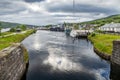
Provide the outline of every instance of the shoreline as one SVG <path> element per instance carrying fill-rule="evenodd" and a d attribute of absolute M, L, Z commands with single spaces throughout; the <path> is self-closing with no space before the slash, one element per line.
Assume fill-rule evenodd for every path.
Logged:
<path fill-rule="evenodd" d="M 28 51 L 24 45 L 22 43 L 24 50 L 24 57 L 25 65 L 25 69 L 23 73 L 23 75 L 22 75 L 20 80 L 26 80 L 26 74 L 28 70 L 29 64 L 29 55 Z M 37 30 L 33 30 L 30 34 L 23 39 L 20 43 L 25 39 L 31 35 L 37 32 L 35 31 Z"/>
<path fill-rule="evenodd" d="M 86 39 L 90 40 L 93 45 L 93 49 L 96 54 L 101 58 L 108 61 L 111 61 L 111 55 L 109 55 L 100 51 L 96 48 L 95 49 L 94 42 L 92 42 L 92 40 L 88 38 Z"/>
<path fill-rule="evenodd" d="M 90 40 L 93 45 L 93 49 L 96 54 L 101 58 L 108 61 L 111 61 L 111 55 L 110 55 L 106 53 L 102 52 L 95 47 L 94 44 L 94 43 L 88 35 L 88 40 Z"/>
<path fill-rule="evenodd" d="M 98 49 L 94 47 L 94 52 L 101 58 L 107 60 L 107 61 L 111 61 L 111 55 L 109 55 L 100 51 Z M 93 45 L 94 46 L 94 45 Z"/>

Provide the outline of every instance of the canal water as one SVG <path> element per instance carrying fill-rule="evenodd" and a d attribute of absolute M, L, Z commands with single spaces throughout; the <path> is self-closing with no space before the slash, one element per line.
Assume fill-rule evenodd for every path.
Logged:
<path fill-rule="evenodd" d="M 25 39 L 22 43 L 23 43 L 28 50 L 29 52 L 29 56 L 30 60 L 29 61 L 29 65 L 28 70 L 26 74 L 26 79 L 24 80 L 111 80 L 109 79 L 110 71 L 110 66 L 109 62 L 106 61 L 97 56 L 93 50 L 93 46 L 89 40 L 85 39 L 74 39 L 70 37 L 67 37 L 64 33 L 60 32 L 41 31 L 39 30 L 34 34 Z"/>

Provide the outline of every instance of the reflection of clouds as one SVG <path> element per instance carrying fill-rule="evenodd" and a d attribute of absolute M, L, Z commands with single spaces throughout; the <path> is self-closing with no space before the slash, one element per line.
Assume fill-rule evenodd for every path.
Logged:
<path fill-rule="evenodd" d="M 107 72 L 105 71 L 107 70 L 101 69 L 96 70 L 94 69 L 90 69 L 92 70 L 88 69 L 86 68 L 88 67 L 81 65 L 83 64 L 78 63 L 80 64 L 74 62 L 68 58 L 68 57 L 65 52 L 60 49 L 56 48 L 48 48 L 49 55 L 48 58 L 43 61 L 43 64 L 52 66 L 53 71 L 54 70 L 67 71 L 71 71 L 80 72 L 94 76 L 96 79 L 97 80 L 109 80 L 104 77 L 106 76 L 101 75 Z"/>
<path fill-rule="evenodd" d="M 51 36 L 57 40 L 60 40 L 65 41 L 66 39 L 61 36 L 60 38 L 57 34 L 56 36 Z"/>
<path fill-rule="evenodd" d="M 69 44 L 61 42 L 49 41 L 48 40 L 48 44 L 53 45 L 65 47 L 75 47 L 75 45 L 73 44 Z"/>
<path fill-rule="evenodd" d="M 96 80 L 110 80 L 108 79 L 109 77 L 108 72 L 107 74 L 105 69 L 99 69 L 97 70 L 93 70 L 95 74 Z"/>
<path fill-rule="evenodd" d="M 35 43 L 34 46 L 35 49 L 38 50 L 40 49 L 41 45 L 39 43 Z"/>
<path fill-rule="evenodd" d="M 82 66 L 78 65 L 78 64 L 71 61 L 67 58 L 68 57 L 64 55 L 66 54 L 60 50 L 56 48 L 49 48 L 48 51 L 49 51 L 49 55 L 47 59 L 42 63 L 47 64 L 48 64 L 52 66 L 54 70 L 58 69 L 62 71 L 66 70 L 69 71 L 74 70 L 72 71 L 77 71 L 82 69 Z"/>
<path fill-rule="evenodd" d="M 77 80 L 105 80 L 109 80 L 109 74 L 108 65 L 106 65 L 105 61 L 99 59 L 91 48 L 89 48 L 89 45 L 93 46 L 90 43 L 87 47 L 87 41 L 81 40 L 75 40 L 75 42 L 73 43 L 71 38 L 62 37 L 58 35 L 58 39 L 56 36 L 57 34 L 53 32 L 43 31 L 38 31 L 37 34 L 35 34 L 28 39 L 25 40 L 25 44 L 30 47 L 30 64 L 28 72 L 29 73 L 28 76 L 34 76 L 38 75 L 40 79 L 45 79 L 42 77 L 48 77 L 48 80 L 50 79 L 63 80 L 76 80 L 76 79 L 73 78 L 78 78 Z M 62 34 L 64 34 L 63 32 Z M 29 41 L 29 45 L 28 43 Z M 34 49 L 31 49 L 32 48 Z"/>
<path fill-rule="evenodd" d="M 40 38 L 36 36 L 34 42 L 33 46 L 35 50 L 39 50 L 41 47 L 41 43 L 39 39 Z"/>

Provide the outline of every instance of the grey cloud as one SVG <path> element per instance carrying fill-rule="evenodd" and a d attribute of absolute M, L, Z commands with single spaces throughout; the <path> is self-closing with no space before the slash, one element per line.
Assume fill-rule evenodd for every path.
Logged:
<path fill-rule="evenodd" d="M 13 3 L 12 1 L 3 1 L 1 2 L 0 3 L 0 15 L 12 14 L 16 13 L 15 14 L 25 10 L 27 9 L 22 5 Z"/>
<path fill-rule="evenodd" d="M 0 0 L 0 20 L 9 21 L 11 21 L 19 23 L 36 24 L 38 25 L 51 23 L 55 23 L 67 21 L 74 21 L 78 20 L 85 21 L 89 19 L 90 20 L 96 19 L 107 16 L 115 14 L 116 14 L 120 13 L 115 9 L 118 9 L 114 7 L 112 8 L 109 6 L 106 7 L 106 5 L 101 6 L 98 2 L 98 4 L 99 5 L 95 6 L 93 1 L 93 6 L 91 3 L 91 5 L 87 3 L 76 3 L 75 8 L 76 13 L 74 17 L 72 13 L 73 12 L 73 8 L 71 3 L 69 2 L 67 3 L 61 0 L 62 3 L 58 3 L 58 0 L 50 0 L 50 2 L 49 3 L 44 0 Z M 35 7 L 38 6 L 40 6 L 39 7 Z M 33 5 L 30 4 L 32 3 Z M 119 10 L 119 5 L 118 8 Z M 35 8 L 35 12 L 34 10 Z M 60 11 L 60 15 L 59 13 Z M 40 3 L 41 2 L 43 3 Z M 40 10 L 39 8 L 40 7 Z M 37 10 L 38 9 L 38 12 Z M 104 15 L 101 15 L 102 14 Z"/>
<path fill-rule="evenodd" d="M 46 0 L 23 0 L 26 2 L 31 2 L 29 3 L 35 2 L 39 2 L 44 1 Z"/>
<path fill-rule="evenodd" d="M 117 13 L 117 10 L 113 9 L 100 7 L 91 5 L 81 4 L 76 4 L 75 6 L 75 10 L 74 8 L 75 12 L 80 13 L 104 13 L 108 14 Z M 51 12 L 71 12 L 69 13 L 73 12 L 73 8 L 72 5 L 59 5 L 55 6 L 53 5 L 51 6 L 50 4 L 48 7 L 47 5 L 47 10 Z"/>
<path fill-rule="evenodd" d="M 3 8 L 9 8 L 8 4 L 9 5 L 12 3 L 8 2 L 0 2 L 0 9 Z"/>

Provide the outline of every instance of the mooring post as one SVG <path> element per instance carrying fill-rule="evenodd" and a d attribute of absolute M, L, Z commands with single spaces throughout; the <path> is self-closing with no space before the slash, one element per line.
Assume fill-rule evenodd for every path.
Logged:
<path fill-rule="evenodd" d="M 115 40 L 117 41 L 113 41 L 113 52 L 111 58 L 111 67 L 110 76 L 110 80 L 116 80 L 120 79 L 120 40 Z"/>
<path fill-rule="evenodd" d="M 114 65 L 114 63 L 118 65 L 120 65 L 120 40 L 117 40 L 113 41 L 113 50 L 111 58 L 111 61 Z"/>

